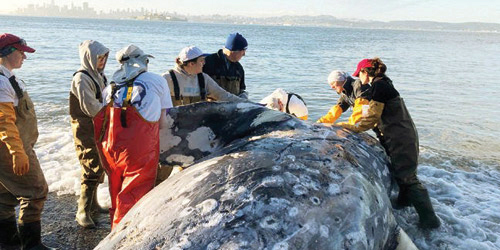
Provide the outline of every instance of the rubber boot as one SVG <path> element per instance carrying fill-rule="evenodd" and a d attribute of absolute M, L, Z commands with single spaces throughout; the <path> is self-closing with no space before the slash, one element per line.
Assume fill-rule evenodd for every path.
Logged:
<path fill-rule="evenodd" d="M 0 220 L 0 249 L 8 248 L 11 247 L 20 246 L 21 242 L 19 236 L 17 225 L 15 217 L 3 220 Z"/>
<path fill-rule="evenodd" d="M 412 205 L 409 199 L 409 189 L 407 185 L 400 185 L 399 188 L 399 193 L 397 197 L 398 198 L 395 198 L 391 199 L 392 207 L 395 209 L 404 209 L 402 208 L 408 207 Z"/>
<path fill-rule="evenodd" d="M 44 245 L 41 240 L 41 226 L 40 221 L 36 221 L 38 222 L 33 222 L 21 224 L 19 226 L 19 231 L 22 243 L 22 249 L 25 250 L 55 250 L 55 248 L 52 248 Z"/>
<path fill-rule="evenodd" d="M 427 189 L 420 184 L 416 185 L 412 185 L 408 187 L 408 197 L 411 203 L 415 208 L 419 216 L 419 227 L 425 229 L 431 229 L 438 228 L 441 224 L 440 220 L 436 215 L 430 200 Z"/>
<path fill-rule="evenodd" d="M 76 215 L 76 220 L 78 224 L 84 228 L 95 228 L 95 224 L 91 216 L 91 212 L 93 197 L 95 192 L 94 191 L 92 187 L 93 185 L 95 188 L 95 185 L 82 184 L 81 187 L 81 193 L 80 197 L 78 201 L 78 207 Z"/>
<path fill-rule="evenodd" d="M 93 197 L 91 211 L 92 215 L 97 217 L 97 216 L 101 214 L 105 214 L 109 213 L 109 209 L 102 207 L 99 204 L 97 196 L 98 185 L 94 186 L 96 187 L 92 187 L 93 191 Z"/>

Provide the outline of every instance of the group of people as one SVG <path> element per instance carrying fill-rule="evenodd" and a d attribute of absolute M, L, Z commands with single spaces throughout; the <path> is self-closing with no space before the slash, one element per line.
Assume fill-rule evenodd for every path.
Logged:
<path fill-rule="evenodd" d="M 199 48 L 192 46 L 183 48 L 175 60 L 176 66 L 161 75 L 148 72 L 148 62 L 153 57 L 134 45 L 127 46 L 116 53 L 116 60 L 121 64 L 109 83 L 104 73 L 110 50 L 101 43 L 91 40 L 83 41 L 79 46 L 81 67 L 73 74 L 69 99 L 69 111 L 77 156 L 82 167 L 81 189 L 76 216 L 77 223 L 85 228 L 95 227 L 95 215 L 109 212 L 113 229 L 137 201 L 154 187 L 157 176 L 159 155 L 159 131 L 165 127 L 167 110 L 172 107 L 206 101 L 248 102 L 244 70 L 239 62 L 245 54 L 248 44 L 246 39 L 238 32 L 229 35 L 223 48 L 212 54 L 204 54 Z M 33 105 L 25 89 L 25 84 L 13 74 L 13 70 L 21 68 L 26 53 L 36 52 L 24 40 L 14 35 L 5 33 L 0 36 L 0 238 L 0 246 L 22 244 L 23 249 L 50 249 L 42 244 L 40 237 L 40 217 L 48 190 L 46 182 L 33 148 L 38 136 L 36 117 Z M 439 228 L 440 222 L 433 209 L 426 189 L 417 178 L 416 170 L 418 163 L 418 138 L 417 131 L 402 99 L 389 78 L 385 75 L 386 65 L 378 58 L 361 60 L 352 76 L 340 70 L 333 70 L 328 77 L 328 83 L 340 96 L 338 102 L 317 123 L 334 124 L 341 115 L 351 107 L 352 113 L 347 122 L 335 124 L 358 133 L 373 128 L 391 160 L 390 170 L 399 187 L 399 194 L 393 205 L 397 208 L 413 205 L 419 215 L 419 225 L 424 228 Z M 260 101 L 263 106 L 291 114 L 302 120 L 308 120 L 307 104 L 299 95 L 277 88 L 273 93 Z M 108 175 L 111 199 L 111 209 L 100 208 L 97 197 L 97 186 L 104 181 L 104 173 Z M 15 208 L 20 204 L 20 212 L 16 223 Z"/>

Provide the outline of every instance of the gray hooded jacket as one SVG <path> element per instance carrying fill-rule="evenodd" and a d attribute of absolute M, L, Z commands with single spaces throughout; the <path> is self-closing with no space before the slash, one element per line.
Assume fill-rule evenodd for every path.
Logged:
<path fill-rule="evenodd" d="M 78 73 L 74 75 L 71 85 L 71 93 L 75 95 L 79 102 L 81 110 L 90 117 L 94 117 L 102 107 L 100 100 L 96 99 L 96 95 L 97 89 L 92 79 L 84 73 Z M 80 44 L 79 51 L 81 66 L 78 71 L 84 70 L 87 71 L 98 84 L 100 88 L 101 93 L 105 86 L 105 76 L 97 70 L 98 57 L 109 53 L 109 49 L 97 41 L 87 40 Z"/>

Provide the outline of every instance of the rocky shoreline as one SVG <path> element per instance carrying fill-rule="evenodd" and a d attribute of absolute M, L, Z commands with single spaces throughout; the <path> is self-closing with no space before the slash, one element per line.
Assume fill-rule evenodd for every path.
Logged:
<path fill-rule="evenodd" d="M 82 229 L 75 221 L 75 216 L 77 205 L 77 200 L 78 196 L 72 195 L 61 195 L 59 196 L 55 193 L 49 193 L 42 216 L 42 239 L 48 246 L 55 247 L 59 249 L 93 249 L 110 231 L 110 223 L 108 214 L 101 214 L 97 220 L 97 227 L 93 229 Z"/>

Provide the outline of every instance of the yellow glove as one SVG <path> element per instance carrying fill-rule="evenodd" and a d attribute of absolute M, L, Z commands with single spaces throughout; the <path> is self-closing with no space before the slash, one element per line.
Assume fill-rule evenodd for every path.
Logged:
<path fill-rule="evenodd" d="M 378 122 L 379 124 L 384 107 L 385 104 L 383 103 L 371 100 L 369 103 L 369 107 L 367 116 L 363 116 L 360 121 L 356 124 L 354 125 L 344 123 L 342 124 L 338 124 L 345 128 L 351 130 L 355 132 L 361 132 L 366 131 L 375 127 Z"/>
<path fill-rule="evenodd" d="M 332 107 L 326 115 L 317 120 L 317 123 L 333 123 L 340 117 L 343 112 L 342 108 L 338 105 L 336 105 Z"/>
<path fill-rule="evenodd" d="M 355 101 L 354 106 L 352 110 L 352 113 L 348 120 L 348 123 L 353 125 L 359 122 L 363 116 L 363 112 L 362 111 L 363 105 L 369 105 L 369 101 L 367 99 L 361 98 L 357 98 Z"/>
<path fill-rule="evenodd" d="M 13 172 L 17 175 L 22 175 L 26 174 L 29 170 L 29 160 L 24 150 L 22 140 L 20 139 L 19 132 L 15 124 L 16 118 L 14 107 L 12 103 L 0 103 L 0 140 L 5 143 L 9 151 L 12 156 L 13 166 Z"/>

